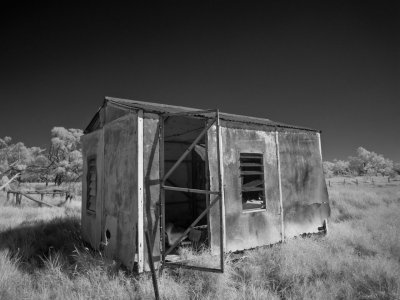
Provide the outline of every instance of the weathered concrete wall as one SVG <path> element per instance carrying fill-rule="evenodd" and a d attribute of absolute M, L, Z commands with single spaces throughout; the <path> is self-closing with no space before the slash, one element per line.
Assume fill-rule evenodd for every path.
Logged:
<path fill-rule="evenodd" d="M 224 122 L 221 132 L 224 161 L 224 173 L 226 250 L 231 251 L 244 249 L 279 242 L 281 229 L 279 210 L 279 193 L 277 159 L 275 133 L 274 129 L 259 128 L 231 122 Z M 279 131 L 279 138 L 284 217 L 285 237 L 291 237 L 302 233 L 315 232 L 330 215 L 329 201 L 323 173 L 318 138 L 316 132 L 304 132 L 296 130 Z M 240 153 L 263 153 L 267 210 L 257 211 L 243 211 L 241 199 L 240 164 Z M 215 125 L 208 131 L 208 137 L 210 169 L 210 182 L 212 190 L 218 190 L 218 174 L 216 132 Z M 216 205 L 211 212 L 211 245 L 214 252 L 219 249 L 219 209 Z"/>
<path fill-rule="evenodd" d="M 226 235 L 226 250 L 230 251 L 246 249 L 268 244 L 278 242 L 280 238 L 279 207 L 279 200 L 277 166 L 276 147 L 274 133 L 247 129 L 228 127 L 222 127 L 222 147 L 224 167 Z M 255 211 L 243 211 L 242 206 L 240 172 L 240 153 L 262 153 L 264 157 L 264 184 L 266 191 L 266 209 Z M 208 132 L 208 139 L 209 151 L 208 155 L 210 167 L 210 178 L 211 190 L 218 190 L 218 165 L 217 158 L 216 129 L 214 125 Z M 211 245 L 214 252 L 219 248 L 219 207 L 217 206 L 212 209 L 211 216 Z"/>
<path fill-rule="evenodd" d="M 106 249 L 106 254 L 112 257 L 120 259 L 124 265 L 131 269 L 133 268 L 136 248 L 137 220 L 137 145 L 137 112 L 132 112 L 127 115 L 111 122 L 104 126 L 104 174 L 105 178 L 104 183 L 104 220 L 102 234 L 102 240 L 107 244 Z"/>
<path fill-rule="evenodd" d="M 101 241 L 101 229 L 102 213 L 103 191 L 103 162 L 104 138 L 102 130 L 98 130 L 85 135 L 81 138 L 82 143 L 83 165 L 82 188 L 82 200 L 81 221 L 82 235 L 85 240 L 90 243 L 94 249 L 98 249 Z M 95 213 L 86 210 L 87 202 L 87 181 L 88 169 L 87 160 L 92 157 L 96 157 L 96 181 L 96 206 Z"/>
<path fill-rule="evenodd" d="M 290 237 L 303 233 L 314 232 L 318 232 L 318 226 L 322 226 L 323 220 L 328 218 L 330 214 L 327 189 L 323 173 L 322 161 L 319 148 L 319 143 L 317 134 L 313 132 L 279 132 L 279 139 L 281 164 L 284 214 L 285 218 L 285 236 Z M 321 205 L 322 201 L 327 203 Z"/>
<path fill-rule="evenodd" d="M 152 245 L 154 261 L 160 261 L 160 226 L 159 222 L 160 212 L 160 172 L 159 133 L 159 120 L 158 115 L 150 114 L 145 113 L 143 123 L 143 154 L 144 202 L 144 228 L 149 231 Z M 145 261 L 145 269 L 148 269 L 147 244 L 144 245 Z"/>

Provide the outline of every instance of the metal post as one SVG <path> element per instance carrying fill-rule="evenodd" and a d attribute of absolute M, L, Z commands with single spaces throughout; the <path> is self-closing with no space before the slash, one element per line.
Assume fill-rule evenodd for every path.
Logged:
<path fill-rule="evenodd" d="M 151 248 L 150 239 L 148 231 L 146 229 L 145 237 L 146 235 L 146 242 L 147 246 L 149 263 L 152 276 L 153 287 L 154 289 L 155 295 L 155 299 L 158 300 L 160 299 L 159 295 L 159 291 L 158 286 L 157 279 L 154 267 L 153 256 Z"/>
<path fill-rule="evenodd" d="M 198 136 L 192 143 L 185 151 L 181 156 L 171 168 L 165 175 L 162 180 L 162 184 L 165 184 L 165 181 L 186 157 L 197 144 L 200 140 L 205 134 L 208 130 L 214 123 L 215 122 L 211 122 Z"/>
<path fill-rule="evenodd" d="M 285 242 L 285 235 L 284 220 L 283 201 L 282 187 L 281 176 L 281 171 L 280 154 L 279 139 L 279 135 L 277 130 L 277 128 L 275 132 L 276 151 L 277 159 L 278 171 L 278 175 L 279 195 L 280 205 L 281 225 L 281 242 Z"/>
<path fill-rule="evenodd" d="M 205 185 L 206 190 L 210 190 L 210 178 L 209 157 L 209 137 L 208 132 L 205 136 L 205 147 L 206 151 L 205 158 L 205 169 L 206 187 Z M 210 242 L 211 240 L 210 219 L 210 215 L 208 212 L 207 217 L 207 235 L 209 246 L 211 246 Z M 208 208 L 210 204 L 210 200 L 211 200 L 210 194 L 205 194 L 206 200 L 206 208 Z M 205 123 L 204 125 L 206 128 L 208 120 L 205 120 Z"/>
<path fill-rule="evenodd" d="M 162 246 L 161 250 L 162 258 L 162 265 L 161 270 L 164 266 L 165 264 L 165 254 L 166 250 L 165 235 L 165 191 L 160 184 L 160 191 L 161 213 L 161 242 Z M 165 119 L 161 116 L 159 120 L 159 151 L 160 155 L 159 160 L 159 177 L 161 181 L 164 176 L 164 123 Z"/>
<path fill-rule="evenodd" d="M 138 271 L 139 273 L 143 272 L 144 268 L 144 248 L 143 250 L 144 242 L 144 222 L 143 189 L 143 128 L 143 110 L 139 110 L 137 116 L 137 191 L 138 225 L 138 243 L 137 247 L 138 251 Z"/>
<path fill-rule="evenodd" d="M 186 236 L 196 225 L 209 211 L 215 204 L 220 198 L 218 195 L 210 204 L 208 208 L 203 211 L 192 223 L 181 235 L 181 237 L 177 239 L 175 243 L 172 245 L 170 247 L 165 253 L 165 257 L 166 256 L 173 251 L 172 250 L 186 237 Z"/>
<path fill-rule="evenodd" d="M 320 132 L 315 133 L 317 134 L 318 139 L 318 143 L 319 149 L 321 160 L 322 162 L 322 152 L 321 139 Z"/>

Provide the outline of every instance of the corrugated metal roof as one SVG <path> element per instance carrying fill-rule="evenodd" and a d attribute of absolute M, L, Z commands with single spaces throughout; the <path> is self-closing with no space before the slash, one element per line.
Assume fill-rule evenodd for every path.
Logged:
<path fill-rule="evenodd" d="M 199 109 L 186 107 L 163 104 L 157 103 L 140 101 L 134 100 L 124 99 L 112 97 L 105 97 L 105 104 L 109 104 L 120 108 L 127 109 L 142 109 L 147 112 L 157 113 L 158 114 L 171 113 L 194 112 L 199 111 L 199 116 L 207 116 L 210 114 L 204 113 L 204 109 Z M 219 115 L 221 120 L 236 122 L 251 124 L 265 125 L 267 126 L 288 128 L 305 130 L 310 131 L 319 131 L 314 129 L 299 126 L 291 125 L 273 121 L 266 118 L 260 118 L 248 116 L 232 114 L 220 112 Z M 95 116 L 85 131 L 87 131 L 93 122 L 96 117 Z"/>

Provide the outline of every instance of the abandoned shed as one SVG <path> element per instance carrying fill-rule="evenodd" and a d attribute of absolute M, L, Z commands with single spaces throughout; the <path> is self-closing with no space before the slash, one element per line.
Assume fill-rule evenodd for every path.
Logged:
<path fill-rule="evenodd" d="M 222 113 L 217 110 L 204 110 L 106 97 L 104 102 L 86 129 L 82 138 L 84 167 L 82 201 L 82 236 L 96 249 L 102 249 L 108 257 L 118 260 L 131 270 L 141 272 L 147 270 L 152 259 L 157 264 L 188 267 L 223 272 L 224 253 L 272 244 L 300 234 L 325 230 L 330 212 L 322 165 L 320 133 L 315 130 L 275 122 L 265 119 Z M 203 267 L 190 265 L 187 261 L 174 261 L 170 258 L 176 249 L 185 246 L 206 249 L 219 256 L 218 267 Z M 145 233 L 150 237 L 150 246 L 145 243 Z M 146 247 L 151 247 L 152 255 L 148 257 Z"/>

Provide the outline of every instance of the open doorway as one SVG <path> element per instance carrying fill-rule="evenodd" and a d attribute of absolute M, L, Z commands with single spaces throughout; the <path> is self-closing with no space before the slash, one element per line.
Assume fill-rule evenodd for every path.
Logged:
<path fill-rule="evenodd" d="M 198 218 L 207 207 L 209 198 L 207 194 L 191 192 L 190 190 L 205 190 L 209 189 L 208 182 L 207 151 L 206 135 L 203 135 L 176 168 L 165 181 L 166 186 L 181 188 L 177 190 L 166 189 L 164 196 L 165 224 L 165 236 L 166 248 L 171 247 L 188 227 Z M 206 127 L 206 119 L 183 116 L 169 116 L 164 119 L 164 169 L 167 173 L 185 152 L 192 143 Z M 209 244 L 208 217 L 206 213 L 188 233 L 184 239 L 178 245 L 193 249 L 207 248 Z M 171 254 L 176 253 L 176 249 Z"/>
<path fill-rule="evenodd" d="M 179 267 L 219 273 L 224 272 L 224 229 L 224 203 L 222 161 L 222 151 L 220 134 L 219 115 L 218 110 L 207 110 L 176 113 L 167 113 L 162 117 L 160 142 L 160 155 L 161 197 L 161 216 L 162 266 Z M 208 146 L 212 143 L 218 166 L 218 173 L 212 176 L 218 176 L 218 186 L 210 191 L 210 180 L 208 158 Z M 185 241 L 190 251 L 200 252 L 185 258 L 179 255 L 179 250 L 176 262 L 170 259 L 176 250 L 185 247 Z M 211 238 L 219 238 L 219 257 L 213 256 L 210 250 Z M 211 223 L 213 227 L 212 236 L 210 228 Z M 211 209 L 215 210 L 211 216 Z M 218 218 L 214 214 L 218 212 Z"/>

